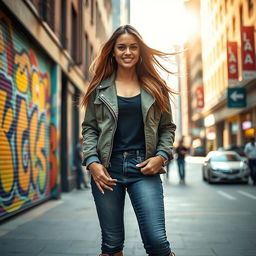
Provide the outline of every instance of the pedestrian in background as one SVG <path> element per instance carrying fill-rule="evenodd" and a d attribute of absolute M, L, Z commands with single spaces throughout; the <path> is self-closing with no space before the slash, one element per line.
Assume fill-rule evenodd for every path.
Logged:
<path fill-rule="evenodd" d="M 84 138 L 80 137 L 78 142 L 76 146 L 75 153 L 75 159 L 76 177 L 77 189 L 81 190 L 79 189 L 83 188 L 80 186 L 83 185 L 85 189 L 89 187 L 85 179 L 84 172 L 82 164 L 82 147 L 83 139 Z"/>
<path fill-rule="evenodd" d="M 183 141 L 184 140 L 180 140 L 178 146 L 175 151 L 176 153 L 176 157 L 178 168 L 180 180 L 180 184 L 185 184 L 185 156 L 188 152 L 188 149 L 184 146 Z"/>
<path fill-rule="evenodd" d="M 248 160 L 248 164 L 250 169 L 250 175 L 254 185 L 256 185 L 256 146 L 255 139 L 253 136 L 250 140 L 250 142 L 246 144 L 244 150 L 245 156 L 246 156 Z"/>
<path fill-rule="evenodd" d="M 175 124 L 173 122 L 169 98 L 169 94 L 173 92 L 160 77 L 157 68 L 167 71 L 155 56 L 163 57 L 167 54 L 149 47 L 145 44 L 140 35 L 132 26 L 126 25 L 118 28 L 104 45 L 93 65 L 93 76 L 82 102 L 86 107 L 86 112 L 82 128 L 82 133 L 84 138 L 83 163 L 89 169 L 92 176 L 91 183 L 92 190 L 102 233 L 102 256 L 110 255 L 121 256 L 124 245 L 124 210 L 125 196 L 127 191 L 136 214 L 144 247 L 148 255 L 161 256 L 175 255 L 171 251 L 169 243 L 166 236 L 162 182 L 159 174 L 164 171 L 163 167 L 168 161 L 174 139 Z"/>

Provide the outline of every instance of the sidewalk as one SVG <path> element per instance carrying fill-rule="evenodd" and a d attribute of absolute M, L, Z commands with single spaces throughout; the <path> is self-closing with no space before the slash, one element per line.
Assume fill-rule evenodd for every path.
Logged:
<path fill-rule="evenodd" d="M 96 256 L 100 254 L 100 248 L 101 236 L 93 200 L 90 189 L 85 190 L 76 190 L 72 192 L 62 194 L 61 200 L 51 200 L 38 206 L 7 221 L 0 226 L 0 255 L 3 256 L 85 256 Z M 130 256 L 134 255 L 139 256 L 145 255 L 144 249 L 142 244 L 133 210 L 127 195 L 126 209 L 125 210 L 126 238 L 125 249 L 126 255 Z"/>
<path fill-rule="evenodd" d="M 0 255 L 3 256 L 98 256 L 100 252 L 101 235 L 93 199 L 90 188 L 85 190 L 75 190 L 69 193 L 62 193 L 61 200 L 52 200 L 48 201 L 4 222 L 0 227 Z M 146 256 L 140 236 L 137 222 L 127 193 L 126 199 L 125 214 L 125 247 L 124 252 L 126 256 Z M 183 247 L 180 237 L 173 235 L 168 239 L 172 240 L 175 239 L 175 244 Z M 164 191 L 169 191 L 168 185 Z"/>

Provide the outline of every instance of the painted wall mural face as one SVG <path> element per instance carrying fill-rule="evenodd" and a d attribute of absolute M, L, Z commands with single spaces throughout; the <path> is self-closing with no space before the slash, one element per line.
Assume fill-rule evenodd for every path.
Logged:
<path fill-rule="evenodd" d="M 51 99 L 55 90 L 52 86 L 52 76 L 54 76 L 52 65 L 41 53 L 36 50 L 25 35 L 19 32 L 4 13 L 0 11 L 0 217 L 24 207 L 49 195 L 50 191 L 56 186 L 57 165 L 56 154 L 57 145 L 56 124 L 56 114 L 52 109 Z"/>

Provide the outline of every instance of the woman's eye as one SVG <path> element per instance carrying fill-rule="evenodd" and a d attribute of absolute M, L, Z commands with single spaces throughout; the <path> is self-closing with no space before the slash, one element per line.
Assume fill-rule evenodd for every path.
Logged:
<path fill-rule="evenodd" d="M 132 51 L 133 50 L 135 50 L 139 47 L 135 46 L 131 46 Z"/>
<path fill-rule="evenodd" d="M 126 48 L 123 46 L 119 46 L 118 49 L 120 50 L 124 50 Z"/>

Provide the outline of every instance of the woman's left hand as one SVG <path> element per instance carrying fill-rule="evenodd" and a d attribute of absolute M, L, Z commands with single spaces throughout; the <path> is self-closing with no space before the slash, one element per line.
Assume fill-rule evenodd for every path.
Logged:
<path fill-rule="evenodd" d="M 159 156 L 151 157 L 140 163 L 135 166 L 140 167 L 138 168 L 142 167 L 140 171 L 145 175 L 152 175 L 157 174 L 162 166 L 163 166 L 164 160 L 162 156 L 158 155 Z"/>

